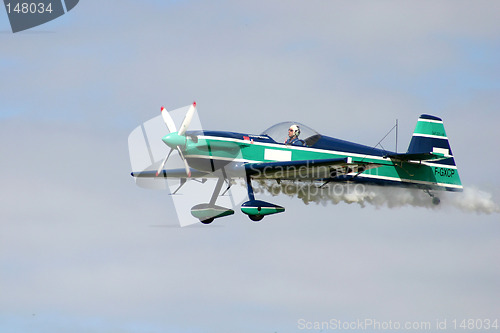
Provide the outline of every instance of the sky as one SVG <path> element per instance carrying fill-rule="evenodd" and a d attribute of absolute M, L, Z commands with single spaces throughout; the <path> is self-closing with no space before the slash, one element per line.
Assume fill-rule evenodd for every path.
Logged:
<path fill-rule="evenodd" d="M 449 330 L 453 319 L 500 319 L 499 213 L 474 212 L 465 205 L 444 205 L 434 209 L 406 204 L 309 203 L 286 196 L 271 197 L 272 202 L 286 207 L 286 211 L 255 224 L 240 212 L 210 224 L 179 228 L 172 199 L 167 192 L 138 188 L 132 179 L 127 140 L 134 127 L 158 115 L 162 105 L 171 110 L 196 102 L 203 128 L 257 134 L 277 122 L 296 119 L 323 134 L 373 146 L 399 121 L 399 152 L 405 151 L 420 113 L 443 117 L 463 185 L 493 204 L 500 204 L 499 184 L 493 167 L 500 164 L 498 153 L 500 113 L 500 3 L 493 1 L 249 1 L 81 1 L 72 11 L 44 25 L 13 35 L 5 11 L 0 9 L 0 127 L 2 175 L 0 222 L 0 332 L 267 332 L 320 331 L 301 329 L 300 322 L 373 320 L 405 322 L 447 320 Z M 451 200 L 468 201 L 469 197 L 452 194 Z M 391 136 L 383 144 L 395 146 Z"/>

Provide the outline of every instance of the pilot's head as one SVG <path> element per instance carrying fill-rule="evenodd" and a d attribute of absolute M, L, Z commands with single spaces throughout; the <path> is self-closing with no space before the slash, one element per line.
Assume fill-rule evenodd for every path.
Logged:
<path fill-rule="evenodd" d="M 288 135 L 290 138 L 297 137 L 300 135 L 300 127 L 298 125 L 294 124 L 295 125 L 290 126 L 288 133 Z"/>

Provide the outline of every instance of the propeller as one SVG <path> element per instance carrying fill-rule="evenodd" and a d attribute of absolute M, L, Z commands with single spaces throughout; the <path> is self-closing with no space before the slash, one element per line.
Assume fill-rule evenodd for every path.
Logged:
<path fill-rule="evenodd" d="M 184 163 L 185 168 L 187 176 L 191 178 L 191 173 L 190 168 L 186 159 L 182 151 L 181 146 L 185 146 L 187 140 L 185 134 L 192 120 L 196 107 L 196 102 L 193 103 L 188 110 L 178 132 L 174 122 L 167 110 L 163 106 L 161 109 L 161 114 L 164 121 L 170 133 L 163 137 L 162 140 L 166 144 L 171 148 L 169 152 L 161 164 L 157 171 L 156 176 L 158 176 L 163 169 L 169 157 L 174 149 L 176 149 Z"/>
<path fill-rule="evenodd" d="M 170 133 L 177 132 L 177 130 L 174 122 L 167 110 L 162 106 L 161 109 L 161 114 L 164 121 Z"/>
<path fill-rule="evenodd" d="M 156 176 L 160 175 L 159 174 L 163 169 L 163 168 L 165 165 L 169 157 L 173 151 L 174 150 L 172 147 L 166 157 L 161 164 L 156 173 Z"/>
<path fill-rule="evenodd" d="M 196 102 L 193 102 L 193 103 L 188 110 L 182 123 L 179 130 L 178 134 L 182 136 L 184 135 L 193 117 L 196 106 Z"/>
<path fill-rule="evenodd" d="M 184 163 L 185 168 L 186 172 L 186 174 L 189 176 L 187 177 L 191 177 L 191 173 L 190 168 L 179 146 L 177 148 L 180 155 Z"/>

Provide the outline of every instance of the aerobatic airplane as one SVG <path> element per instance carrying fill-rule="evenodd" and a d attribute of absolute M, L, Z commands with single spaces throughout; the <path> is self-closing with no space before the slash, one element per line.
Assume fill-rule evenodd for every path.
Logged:
<path fill-rule="evenodd" d="M 249 199 L 241 205 L 241 211 L 254 221 L 260 221 L 264 216 L 283 212 L 286 208 L 264 201 L 255 199 L 252 180 L 272 180 L 279 183 L 283 180 L 313 182 L 322 187 L 339 182 L 410 187 L 422 189 L 429 194 L 434 204 L 439 204 L 440 200 L 432 191 L 463 191 L 455 162 L 441 118 L 423 114 L 419 118 L 410 143 L 406 153 L 398 153 L 337 139 L 320 134 L 305 125 L 295 122 L 283 122 L 271 127 L 259 135 L 221 131 L 188 131 L 196 106 L 195 101 L 189 108 L 179 130 L 165 108 L 161 107 L 161 115 L 170 133 L 160 139 L 171 149 L 156 170 L 132 171 L 132 177 L 162 178 L 180 178 L 180 187 L 189 179 L 219 178 L 209 202 L 196 205 L 191 209 L 191 214 L 205 224 L 211 223 L 214 219 L 234 214 L 233 210 L 215 204 L 224 184 L 231 186 L 230 179 L 241 178 L 245 180 Z M 177 151 L 185 166 L 181 169 L 164 169 L 172 151 Z"/>

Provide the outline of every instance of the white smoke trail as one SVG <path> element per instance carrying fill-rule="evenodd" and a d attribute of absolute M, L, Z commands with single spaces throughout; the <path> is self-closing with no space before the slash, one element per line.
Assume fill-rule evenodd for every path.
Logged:
<path fill-rule="evenodd" d="M 439 209 L 445 207 L 452 206 L 466 212 L 473 212 L 487 214 L 500 213 L 500 206 L 493 201 L 491 194 L 474 188 L 465 188 L 463 192 L 450 193 L 438 191 L 433 191 L 441 200 L 441 205 L 434 205 L 430 196 L 422 190 L 417 189 L 371 186 L 356 184 L 332 183 L 320 188 L 320 184 L 284 181 L 279 184 L 274 181 L 259 181 L 253 184 L 255 193 L 266 193 L 274 196 L 283 194 L 292 197 L 299 197 L 306 205 L 313 203 L 325 205 L 343 202 L 350 204 L 354 203 L 364 207 L 368 204 L 378 207 L 384 207 L 393 208 L 406 206 L 423 207 L 431 209 Z"/>
<path fill-rule="evenodd" d="M 488 214 L 496 213 L 500 213 L 500 208 L 498 204 L 494 202 L 492 194 L 483 191 L 473 187 L 468 188 L 464 188 L 464 191 L 460 193 L 447 193 L 446 200 L 452 205 L 466 212 L 472 212 Z"/>

